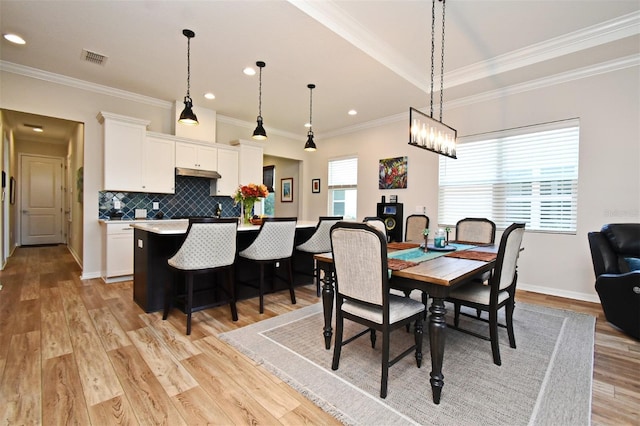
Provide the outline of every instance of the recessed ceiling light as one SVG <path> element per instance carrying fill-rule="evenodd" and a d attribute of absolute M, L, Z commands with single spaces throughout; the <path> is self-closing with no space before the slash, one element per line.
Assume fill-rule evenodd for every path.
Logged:
<path fill-rule="evenodd" d="M 243 72 L 245 75 L 252 76 L 256 74 L 256 70 L 254 68 L 250 67 L 245 67 L 247 68 L 244 68 Z"/>
<path fill-rule="evenodd" d="M 353 109 L 352 109 L 348 111 L 348 114 L 353 116 L 356 115 L 357 115 L 357 111 Z"/>
<path fill-rule="evenodd" d="M 310 123 L 306 123 L 305 122 L 304 127 L 308 128 L 312 126 L 311 125 Z"/>
<path fill-rule="evenodd" d="M 32 129 L 34 130 L 32 131 L 42 133 L 44 131 L 42 127 L 36 127 Z"/>
<path fill-rule="evenodd" d="M 43 127 L 39 125 L 24 123 L 24 126 L 28 128 L 30 128 L 35 132 L 43 132 Z"/>
<path fill-rule="evenodd" d="M 12 34 L 10 33 L 8 34 L 4 34 L 3 37 L 7 40 L 13 43 L 22 45 L 26 44 L 26 42 L 23 38 L 16 34 Z"/>
<path fill-rule="evenodd" d="M 206 99 L 212 100 L 215 99 L 215 95 L 213 93 L 209 92 L 207 93 L 205 93 L 204 96 Z"/>

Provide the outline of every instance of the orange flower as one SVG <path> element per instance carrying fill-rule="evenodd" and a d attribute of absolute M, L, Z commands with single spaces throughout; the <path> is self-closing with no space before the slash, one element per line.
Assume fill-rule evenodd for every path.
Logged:
<path fill-rule="evenodd" d="M 268 196 L 269 194 L 268 190 L 266 186 L 262 184 L 257 184 L 251 183 L 247 185 L 240 185 L 232 197 L 234 200 L 234 205 L 236 205 L 240 202 L 249 201 L 255 202 L 258 198 L 263 198 Z"/>

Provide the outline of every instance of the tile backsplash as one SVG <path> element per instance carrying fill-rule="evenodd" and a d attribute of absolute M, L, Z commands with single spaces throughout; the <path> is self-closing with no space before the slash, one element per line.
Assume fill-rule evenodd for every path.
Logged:
<path fill-rule="evenodd" d="M 99 191 L 99 219 L 108 219 L 111 213 L 118 211 L 123 213 L 123 219 L 134 219 L 135 209 L 147 209 L 147 218 L 154 218 L 159 211 L 167 218 L 179 216 L 211 216 L 215 215 L 217 204 L 222 204 L 222 217 L 240 217 L 240 205 L 233 206 L 233 199 L 229 196 L 219 197 L 210 195 L 210 180 L 204 178 L 176 176 L 175 181 L 176 187 L 175 194 L 161 194 L 103 191 Z M 114 209 L 114 198 L 122 202 L 119 210 Z M 159 210 L 153 210 L 153 202 L 159 202 Z"/>

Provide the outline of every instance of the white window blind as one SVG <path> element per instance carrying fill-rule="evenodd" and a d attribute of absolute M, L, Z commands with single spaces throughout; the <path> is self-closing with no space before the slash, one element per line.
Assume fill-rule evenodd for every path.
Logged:
<path fill-rule="evenodd" d="M 350 157 L 330 160 L 328 166 L 329 212 L 330 215 L 341 216 L 345 219 L 355 220 L 357 216 L 357 177 L 358 161 L 357 157 Z"/>
<path fill-rule="evenodd" d="M 452 225 L 464 217 L 485 217 L 494 221 L 499 229 L 504 229 L 514 222 L 525 222 L 527 230 L 540 231 L 575 233 L 577 220 L 579 131 L 579 123 L 576 119 L 458 139 L 457 159 L 441 157 L 439 167 L 439 222 Z"/>
<path fill-rule="evenodd" d="M 328 175 L 328 187 L 336 189 L 339 188 L 351 188 L 357 186 L 357 170 L 358 160 L 355 156 L 351 158 L 346 158 L 330 160 L 329 162 Z"/>

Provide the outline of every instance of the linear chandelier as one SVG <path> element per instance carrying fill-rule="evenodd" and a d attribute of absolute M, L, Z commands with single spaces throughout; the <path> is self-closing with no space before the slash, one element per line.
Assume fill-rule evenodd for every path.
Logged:
<path fill-rule="evenodd" d="M 432 0 L 431 49 L 430 97 L 430 114 L 428 115 L 410 106 L 409 135 L 409 145 L 415 146 L 430 151 L 452 158 L 456 159 L 456 147 L 457 131 L 451 127 L 442 122 L 444 81 L 445 21 L 445 8 L 446 0 L 437 0 L 442 2 L 442 21 L 440 87 L 440 115 L 439 120 L 433 118 L 434 65 L 435 47 L 435 0 Z"/>

